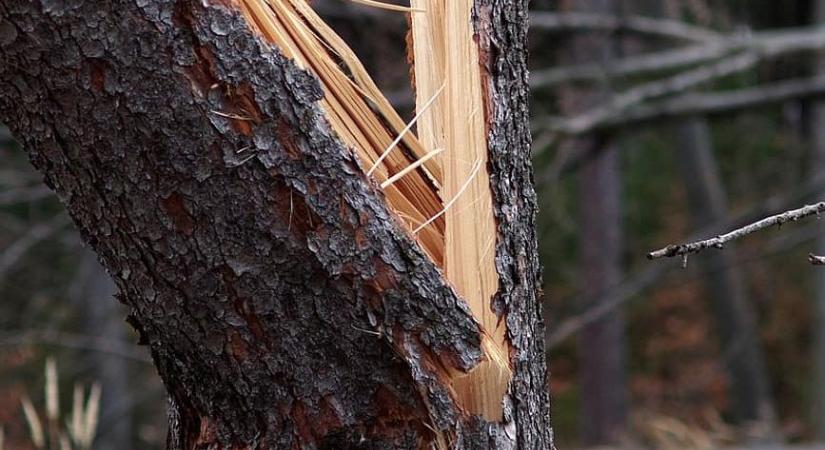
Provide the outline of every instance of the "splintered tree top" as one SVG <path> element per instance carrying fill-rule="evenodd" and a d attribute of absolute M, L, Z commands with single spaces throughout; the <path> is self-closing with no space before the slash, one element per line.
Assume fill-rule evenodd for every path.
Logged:
<path fill-rule="evenodd" d="M 482 71 L 471 19 L 473 0 L 413 0 L 410 8 L 382 5 L 410 14 L 411 36 L 410 60 L 414 65 L 417 114 L 409 124 L 404 122 L 376 86 L 354 53 L 314 11 L 305 0 L 242 0 L 241 5 L 250 25 L 284 54 L 318 77 L 325 94 L 321 106 L 331 126 L 342 141 L 360 157 L 366 175 L 373 177 L 385 194 L 387 205 L 469 305 L 481 327 L 487 359 L 469 374 L 452 374 L 456 398 L 468 412 L 481 415 L 490 420 L 501 420 L 503 399 L 511 376 L 505 319 L 491 310 L 492 299 L 498 290 L 498 278 L 494 260 L 497 234 L 488 172 L 486 74 Z M 383 6 L 372 0 L 357 0 L 366 5 Z"/>

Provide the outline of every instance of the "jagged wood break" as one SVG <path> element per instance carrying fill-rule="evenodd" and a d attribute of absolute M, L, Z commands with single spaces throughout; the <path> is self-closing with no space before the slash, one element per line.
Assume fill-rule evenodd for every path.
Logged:
<path fill-rule="evenodd" d="M 495 249 L 496 229 L 488 171 L 487 130 L 487 114 L 481 67 L 471 19 L 473 0 L 412 0 L 412 6 L 425 12 L 411 14 L 411 28 L 417 105 L 432 96 L 443 82 L 446 86 L 446 92 L 429 111 L 425 112 L 419 124 L 419 137 L 426 148 L 446 148 L 441 158 L 443 177 L 442 197 L 450 203 L 446 213 L 444 272 L 461 296 L 466 299 L 488 336 L 485 347 L 490 358 L 467 376 L 457 378 L 452 385 L 469 411 L 482 415 L 489 420 L 501 420 L 501 405 L 510 378 L 505 321 L 491 309 L 492 298 L 498 290 L 498 278 L 495 266 Z"/>
<path fill-rule="evenodd" d="M 375 85 L 352 51 L 315 13 L 305 0 L 242 0 L 243 11 L 253 28 L 301 66 L 318 76 L 325 93 L 321 105 L 332 127 L 343 141 L 358 154 L 369 173 L 384 187 L 389 205 L 470 306 L 484 333 L 484 348 L 488 358 L 470 373 L 453 374 L 453 387 L 458 401 L 468 412 L 492 421 L 502 420 L 502 403 L 511 376 L 505 321 L 492 310 L 492 299 L 499 287 L 495 263 L 496 226 L 489 180 L 487 154 L 487 114 L 483 77 L 471 19 L 473 0 L 412 0 L 410 59 L 414 64 L 417 112 L 417 138 L 409 129 Z"/>

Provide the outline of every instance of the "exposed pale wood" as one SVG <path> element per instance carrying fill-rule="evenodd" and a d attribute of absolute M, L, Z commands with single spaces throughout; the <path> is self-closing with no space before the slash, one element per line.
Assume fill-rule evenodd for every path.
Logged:
<path fill-rule="evenodd" d="M 473 21 L 487 78 L 489 167 L 498 237 L 493 247 L 499 279 L 495 310 L 505 312 L 513 372 L 502 421 L 493 423 L 466 413 L 451 391 L 449 372 L 473 370 L 483 357 L 478 323 L 438 270 L 396 221 L 375 179 L 368 178 L 352 150 L 345 147 L 319 102 L 326 96 L 316 73 L 300 69 L 279 45 L 267 45 L 235 8 L 241 0 L 206 2 L 200 0 L 87 2 L 80 0 L 52 3 L 9 0 L 0 7 L 0 113 L 22 144 L 116 281 L 143 343 L 150 346 L 152 357 L 170 395 L 168 449 L 179 450 L 211 447 L 240 449 L 353 448 L 418 450 L 437 446 L 457 449 L 552 449 L 537 256 L 535 235 L 536 197 L 532 187 L 526 58 L 526 0 L 475 0 Z M 250 118 L 246 121 L 211 114 L 212 110 Z"/>
<path fill-rule="evenodd" d="M 486 111 L 485 96 L 478 49 L 471 20 L 473 5 L 472 0 L 413 0 L 412 6 L 427 11 L 411 16 L 416 97 L 420 109 L 443 85 L 446 91 L 429 110 L 423 112 L 419 125 L 419 137 L 425 147 L 446 149 L 440 159 L 444 176 L 442 193 L 445 222 L 445 257 L 443 265 L 446 277 L 466 300 L 487 334 L 485 348 L 489 359 L 468 375 L 461 375 L 455 379 L 453 385 L 465 408 L 490 420 L 502 420 L 502 403 L 510 377 L 505 321 L 493 311 L 492 300 L 498 289 L 498 275 L 495 268 L 494 251 L 496 232 L 488 169 Z"/>
<path fill-rule="evenodd" d="M 349 0 L 356 3 L 377 8 L 384 9 L 392 11 L 405 12 L 424 12 L 419 9 L 401 6 L 382 2 L 374 0 Z"/>
<path fill-rule="evenodd" d="M 324 23 L 304 0 L 244 0 L 242 4 L 247 17 L 262 35 L 278 46 L 285 55 L 293 59 L 302 67 L 312 71 L 322 83 L 326 96 L 321 102 L 333 128 L 345 143 L 359 155 L 364 166 L 376 168 L 369 173 L 381 184 L 427 154 L 413 134 L 405 132 L 405 124 L 381 93 L 355 55 L 343 41 Z M 441 174 L 437 162 L 428 160 L 420 169 L 387 186 L 385 192 L 389 203 L 411 230 L 435 215 L 442 206 L 438 191 Z M 438 219 L 428 229 L 416 235 L 423 248 L 439 265 L 443 259 L 443 219 Z M 385 150 L 402 147 L 390 153 Z"/>
<path fill-rule="evenodd" d="M 492 310 L 492 299 L 499 288 L 494 260 L 495 224 L 488 174 L 486 112 L 478 49 L 471 20 L 473 1 L 448 2 L 437 0 L 413 3 L 412 26 L 414 38 L 418 111 L 414 119 L 404 126 L 351 51 L 315 14 L 304 1 L 245 0 L 247 13 L 263 35 L 286 49 L 286 54 L 317 74 L 327 94 L 323 104 L 336 131 L 359 155 L 386 192 L 389 203 L 412 230 L 428 253 L 444 270 L 446 277 L 467 301 L 486 333 L 484 348 L 490 360 L 469 374 L 458 374 L 454 387 L 468 410 L 494 420 L 501 420 L 503 399 L 510 376 L 504 321 Z M 442 156 L 433 159 L 433 153 L 421 153 L 423 149 L 444 149 Z M 418 140 L 410 131 L 417 121 L 422 140 Z M 379 114 L 373 113 L 367 102 L 377 105 Z M 389 118 L 390 127 L 383 126 L 382 118 Z M 350 70 L 347 74 L 340 67 L 341 62 Z M 396 147 L 403 142 L 407 151 Z"/>

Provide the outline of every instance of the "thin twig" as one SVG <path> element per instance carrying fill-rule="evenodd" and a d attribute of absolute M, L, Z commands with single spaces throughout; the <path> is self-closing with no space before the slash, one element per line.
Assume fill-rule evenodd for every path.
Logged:
<path fill-rule="evenodd" d="M 64 213 L 60 213 L 55 217 L 47 222 L 35 225 L 29 231 L 3 250 L 0 254 L 0 281 L 2 281 L 6 274 L 21 257 L 31 248 L 35 245 L 51 236 L 61 229 L 68 223 L 68 219 Z"/>
<path fill-rule="evenodd" d="M 594 305 L 580 314 L 568 318 L 556 325 L 551 327 L 552 331 L 546 339 L 546 350 L 552 350 L 587 326 L 600 320 L 644 292 L 665 275 L 680 266 L 680 260 L 669 260 L 663 263 L 652 265 L 630 277 L 618 285 L 609 289 L 607 294 L 600 296 L 589 296 L 584 299 L 572 299 L 569 303 Z M 779 253 L 815 238 L 819 232 L 819 228 L 811 225 L 794 234 L 784 234 L 771 240 L 765 248 L 757 252 L 749 252 L 751 256 L 743 256 L 741 251 L 737 262 L 724 268 L 734 267 L 750 261 L 765 259 L 765 255 Z M 750 211 L 745 215 L 751 215 Z M 701 277 L 697 275 L 693 278 Z"/>
<path fill-rule="evenodd" d="M 820 256 L 812 254 L 809 254 L 809 261 L 812 265 L 821 266 L 825 266 L 825 256 Z"/>
<path fill-rule="evenodd" d="M 766 218 L 716 237 L 687 244 L 670 245 L 662 249 L 651 252 L 647 255 L 648 259 L 655 259 L 679 256 L 685 257 L 690 254 L 697 253 L 709 248 L 722 249 L 727 242 L 737 239 L 772 226 L 780 226 L 785 223 L 799 220 L 803 218 L 822 213 L 825 209 L 825 202 L 821 202 L 816 204 L 789 211 Z"/>
<path fill-rule="evenodd" d="M 53 191 L 44 185 L 37 185 L 39 186 L 17 188 L 0 192 L 0 206 L 6 206 L 33 202 L 47 198 L 54 197 Z"/>
<path fill-rule="evenodd" d="M 145 363 L 151 363 L 151 359 L 145 350 L 127 341 L 95 336 L 50 330 L 6 330 L 0 329 L 0 347 L 28 345 L 35 343 L 53 345 L 69 349 L 74 349 L 84 351 L 93 351 L 119 357 L 130 360 Z"/>
<path fill-rule="evenodd" d="M 214 110 L 209 111 L 213 114 L 226 118 L 237 120 L 246 121 L 252 121 L 255 120 L 251 117 L 238 115 L 238 114 L 231 113 L 227 113 L 215 110 Z"/>

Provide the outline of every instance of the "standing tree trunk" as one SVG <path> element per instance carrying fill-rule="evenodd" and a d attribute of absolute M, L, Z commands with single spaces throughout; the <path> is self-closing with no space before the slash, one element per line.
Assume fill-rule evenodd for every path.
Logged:
<path fill-rule="evenodd" d="M 622 189 L 621 164 L 619 150 L 612 136 L 596 135 L 578 139 L 571 144 L 578 146 L 580 152 L 590 155 L 578 174 L 578 188 L 580 228 L 579 282 L 582 289 L 588 292 L 587 298 L 605 298 L 605 294 L 621 281 L 622 225 L 621 193 Z M 606 317 L 584 328 L 578 336 L 578 350 L 582 383 L 581 388 L 580 431 L 582 444 L 589 446 L 619 444 L 626 431 L 628 403 L 626 365 L 625 320 L 623 310 L 617 309 Z M 577 63 L 594 60 L 606 63 L 616 56 L 618 42 L 614 36 L 603 34 L 576 36 L 565 59 Z M 610 95 L 609 88 L 595 88 L 584 90 L 569 88 L 563 94 L 565 113 L 572 114 L 594 107 Z M 618 13 L 620 2 L 612 0 L 572 1 L 570 7 L 578 11 L 610 15 Z M 586 304 L 579 307 L 586 309 L 596 305 Z"/>
<path fill-rule="evenodd" d="M 589 445 L 619 444 L 626 431 L 628 408 L 626 347 L 624 311 L 617 309 L 609 315 L 583 329 L 578 340 L 581 365 L 582 393 L 581 430 L 583 443 Z M 619 150 L 615 144 L 607 142 L 608 149 L 602 150 L 582 167 L 578 176 L 579 198 L 581 207 L 581 254 L 579 266 L 582 288 L 593 294 L 590 298 L 606 298 L 606 294 L 621 281 L 621 255 L 622 247 L 621 174 Z M 585 309 L 596 305 L 583 305 Z"/>
<path fill-rule="evenodd" d="M 825 440 L 825 277 L 818 273 L 815 277 L 815 317 L 814 326 L 815 340 L 813 348 L 814 377 L 811 383 L 813 391 L 813 423 L 817 436 L 821 440 Z M 816 100 L 811 103 L 809 121 L 810 135 L 813 151 L 812 178 L 825 173 L 825 100 Z M 825 0 L 816 0 L 812 2 L 813 8 L 813 19 L 818 24 L 825 24 Z M 814 252 L 819 255 L 825 254 L 825 224 L 823 224 L 820 236 L 816 242 Z M 825 73 L 825 53 L 819 54 L 814 66 L 818 74 Z M 823 193 L 818 194 L 817 198 L 822 198 Z"/>
<path fill-rule="evenodd" d="M 234 1 L 156 0 L 98 2 L 9 0 L 0 3 L 0 119 L 9 125 L 118 285 L 120 300 L 130 308 L 130 321 L 148 347 L 170 395 L 169 448 L 291 449 L 295 448 L 358 449 L 552 449 L 541 313 L 537 296 L 539 273 L 534 227 L 536 208 L 531 176 L 525 50 L 527 7 L 526 0 L 477 0 L 472 11 L 485 97 L 485 122 L 496 239 L 492 244 L 499 287 L 491 305 L 505 325 L 511 374 L 502 403 L 502 419 L 490 422 L 465 412 L 450 384 L 456 373 L 471 372 L 485 357 L 481 327 L 466 304 L 406 229 L 356 155 L 339 141 L 318 101 L 325 95 L 317 79 L 253 33 Z"/>
<path fill-rule="evenodd" d="M 706 254 L 707 296 L 713 311 L 721 345 L 722 354 L 730 379 L 730 392 L 732 399 L 731 412 L 735 421 L 744 424 L 757 424 L 763 432 L 761 437 L 773 439 L 777 430 L 776 417 L 764 356 L 759 338 L 754 308 L 749 299 L 743 274 L 736 264 L 736 250 L 734 244 L 728 244 L 725 251 Z M 680 166 L 687 190 L 694 226 L 700 228 L 715 223 L 724 223 L 729 213 L 726 194 L 713 151 L 709 126 L 704 118 L 690 117 L 677 127 Z"/>
<path fill-rule="evenodd" d="M 102 385 L 100 420 L 101 425 L 96 444 L 99 448 L 107 449 L 130 450 L 132 441 L 132 418 L 130 400 L 133 396 L 129 386 L 129 363 L 125 358 L 112 357 L 99 352 L 90 352 L 89 359 L 92 379 Z M 82 312 L 83 326 L 87 334 L 112 342 L 122 342 L 125 338 L 125 324 L 122 318 L 122 309 L 114 300 L 116 288 L 110 277 L 101 266 L 92 252 L 85 250 L 81 252 L 77 278 L 73 284 L 76 303 Z"/>

